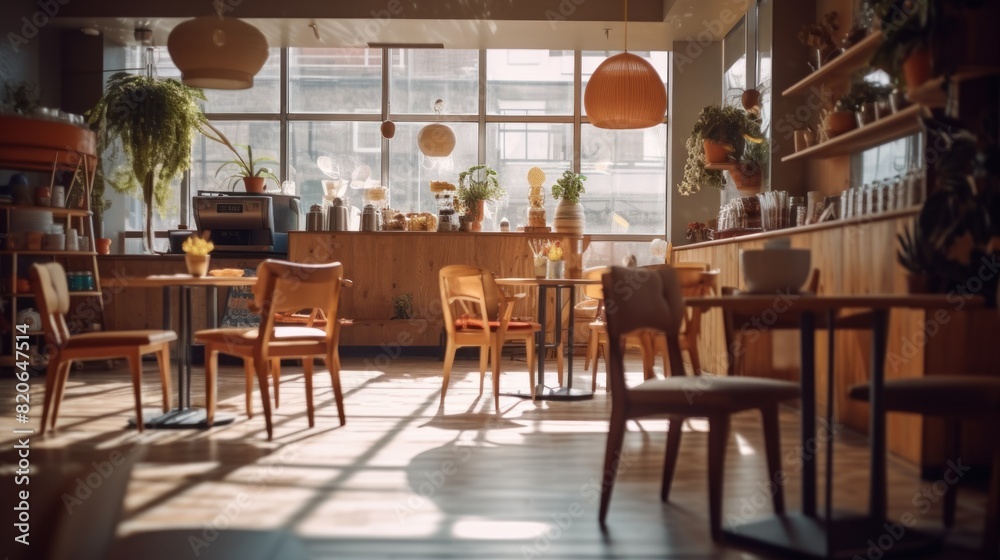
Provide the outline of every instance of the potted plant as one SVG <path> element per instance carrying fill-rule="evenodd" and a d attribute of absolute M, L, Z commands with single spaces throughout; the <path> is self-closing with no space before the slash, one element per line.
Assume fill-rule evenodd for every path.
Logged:
<path fill-rule="evenodd" d="M 498 200 L 505 196 L 506 192 L 499 184 L 496 171 L 485 165 L 476 165 L 459 174 L 459 186 L 456 192 L 456 199 L 461 207 L 464 215 L 468 216 L 471 223 L 470 227 L 471 231 L 481 231 L 485 212 L 485 202 Z"/>
<path fill-rule="evenodd" d="M 760 170 L 768 155 L 766 142 L 761 130 L 759 116 L 740 107 L 728 106 L 707 106 L 701 112 L 686 143 L 688 157 L 684 172 L 684 179 L 678 187 L 679 194 L 686 195 L 698 192 L 705 184 L 721 189 L 726 185 L 720 169 L 705 169 L 706 164 L 728 163 L 735 182 L 745 188 L 760 185 L 760 175 L 753 172 Z M 759 145 L 753 155 L 755 162 L 744 159 L 746 148 L 749 144 Z M 725 157 L 710 157 L 709 152 L 715 149 L 714 144 L 723 145 Z"/>
<path fill-rule="evenodd" d="M 759 136 L 759 127 L 749 112 L 739 107 L 729 105 L 721 106 L 712 105 L 704 108 L 700 113 L 691 133 L 698 136 L 703 140 L 704 159 L 708 163 L 724 163 L 734 161 L 738 161 L 742 154 L 745 133 L 757 132 L 756 136 Z"/>
<path fill-rule="evenodd" d="M 587 177 L 567 169 L 551 188 L 553 198 L 560 201 L 556 209 L 553 221 L 554 231 L 558 233 L 583 234 L 585 223 L 585 215 L 580 200 L 580 195 L 585 192 L 584 182 Z"/>
<path fill-rule="evenodd" d="M 814 53 L 814 63 L 810 62 L 810 66 L 815 71 L 838 55 L 840 51 L 832 36 L 839 28 L 837 21 L 837 12 L 833 11 L 824 15 L 820 22 L 803 25 L 798 34 L 799 41 L 804 45 L 812 49 Z"/>
<path fill-rule="evenodd" d="M 217 128 L 209 123 L 205 124 L 216 136 L 206 135 L 211 139 L 223 144 L 233 152 L 235 159 L 224 162 L 216 171 L 216 178 L 224 170 L 234 166 L 236 171 L 223 181 L 232 188 L 237 180 L 242 180 L 246 192 L 253 193 L 264 193 L 267 179 L 272 180 L 280 186 L 280 182 L 269 167 L 263 167 L 263 163 L 271 163 L 277 165 L 278 161 L 269 157 L 260 157 L 254 158 L 251 145 L 235 145 Z M 241 154 L 237 146 L 246 152 L 245 158 Z"/>
<path fill-rule="evenodd" d="M 686 196 L 699 192 L 703 186 L 713 187 L 720 190 L 724 188 L 725 182 L 722 170 L 710 170 L 705 168 L 706 163 L 703 143 L 698 135 L 692 135 L 687 139 L 685 144 L 688 152 L 688 157 L 685 164 L 683 181 L 677 187 L 679 193 Z"/>
<path fill-rule="evenodd" d="M 747 142 L 740 162 L 730 169 L 730 175 L 738 190 L 759 190 L 762 183 L 764 170 L 770 160 L 769 143 L 763 139 L 754 139 Z"/>
<path fill-rule="evenodd" d="M 203 131 L 207 121 L 197 102 L 206 100 L 201 90 L 188 87 L 173 79 L 160 79 L 121 72 L 109 77 L 105 94 L 88 113 L 90 123 L 96 126 L 100 151 L 103 155 L 109 148 L 113 151 L 103 161 L 114 161 L 114 154 L 121 152 L 125 157 L 126 165 L 109 175 L 111 185 L 119 192 L 140 193 L 145 207 L 144 232 L 144 247 L 147 252 L 153 252 L 153 208 L 164 208 L 171 197 L 171 182 L 190 166 L 192 141 L 196 132 Z"/>
<path fill-rule="evenodd" d="M 412 293 L 405 293 L 393 297 L 393 304 L 394 314 L 391 320 L 410 320 L 413 316 L 413 297 Z"/>
<path fill-rule="evenodd" d="M 858 107 L 858 99 L 849 91 L 837 100 L 834 104 L 833 110 L 825 114 L 823 121 L 823 128 L 828 138 L 833 138 L 840 135 L 855 129 L 858 125 L 855 113 Z"/>
<path fill-rule="evenodd" d="M 209 232 L 204 232 L 200 235 L 191 235 L 182 243 L 182 249 L 185 254 L 185 262 L 189 275 L 196 277 L 203 277 L 207 275 L 210 258 L 210 253 L 214 248 L 214 244 L 209 238 Z"/>

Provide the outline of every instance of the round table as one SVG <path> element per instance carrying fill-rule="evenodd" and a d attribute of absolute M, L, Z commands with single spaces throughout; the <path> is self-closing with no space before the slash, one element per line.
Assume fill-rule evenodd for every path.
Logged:
<path fill-rule="evenodd" d="M 537 367 L 536 399 L 547 400 L 583 400 L 593 398 L 593 392 L 573 388 L 573 354 L 575 291 L 577 286 L 595 285 L 600 284 L 601 279 L 562 278 L 558 279 L 538 278 L 502 278 L 496 280 L 497 285 L 511 287 L 532 287 L 537 286 L 539 290 L 537 321 L 543 328 L 536 333 Z M 562 330 L 560 322 L 562 311 L 562 289 L 568 289 L 570 302 L 567 341 L 568 350 L 566 386 L 558 389 L 550 389 L 545 386 L 544 377 L 545 349 L 558 347 L 562 342 Z M 546 345 L 545 338 L 547 291 L 550 287 L 556 289 L 556 310 L 557 322 L 552 345 Z M 516 396 L 530 398 L 530 395 L 515 393 Z"/>

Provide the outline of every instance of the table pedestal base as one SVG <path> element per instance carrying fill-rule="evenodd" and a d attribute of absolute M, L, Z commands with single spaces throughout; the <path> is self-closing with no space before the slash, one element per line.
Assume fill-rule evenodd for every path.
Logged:
<path fill-rule="evenodd" d="M 593 393 L 586 390 L 566 387 L 551 389 L 542 385 L 539 385 L 535 387 L 536 400 L 565 401 L 587 400 L 593 398 Z M 505 396 L 509 396 L 528 399 L 531 399 L 531 394 L 524 392 L 517 392 L 513 393 L 501 393 Z"/>
<path fill-rule="evenodd" d="M 144 412 L 143 417 L 145 429 L 208 429 L 207 418 L 207 410 L 203 408 L 189 408 L 187 409 L 174 409 L 164 414 L 159 410 Z M 216 413 L 213 422 L 213 426 L 227 425 L 235 420 L 235 416 Z M 136 425 L 135 419 L 129 419 L 129 428 L 135 429 Z"/>
<path fill-rule="evenodd" d="M 835 516 L 827 535 L 825 520 L 796 513 L 790 513 L 783 516 L 753 522 L 726 530 L 724 538 L 727 543 L 755 549 L 760 549 L 789 557 L 804 558 L 889 558 L 910 555 L 916 552 L 925 552 L 940 547 L 941 539 L 908 527 L 897 521 L 875 520 L 861 516 Z"/>

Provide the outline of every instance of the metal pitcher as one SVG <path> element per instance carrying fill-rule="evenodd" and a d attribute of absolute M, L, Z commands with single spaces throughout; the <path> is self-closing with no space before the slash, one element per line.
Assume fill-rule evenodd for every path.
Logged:
<path fill-rule="evenodd" d="M 361 219 L 361 231 L 379 231 L 379 213 L 373 204 L 366 204 L 362 212 Z"/>
<path fill-rule="evenodd" d="M 348 208 L 344 204 L 341 198 L 335 198 L 332 206 L 328 207 L 328 225 L 327 229 L 330 231 L 347 231 L 349 228 L 349 219 Z"/>

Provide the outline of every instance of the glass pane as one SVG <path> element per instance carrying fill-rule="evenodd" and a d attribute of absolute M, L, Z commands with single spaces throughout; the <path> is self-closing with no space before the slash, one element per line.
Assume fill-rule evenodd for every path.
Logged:
<path fill-rule="evenodd" d="M 487 50 L 487 115 L 573 115 L 573 84 L 574 60 L 573 51 L 558 51 L 521 49 L 501 50 Z"/>
<path fill-rule="evenodd" d="M 204 89 L 205 94 L 208 100 L 203 109 L 207 113 L 278 113 L 280 106 L 280 48 L 270 48 L 268 61 L 255 77 L 253 87 L 245 90 L 226 90 Z M 158 77 L 180 79 L 180 72 L 170 59 L 166 48 L 157 47 L 156 69 Z M 133 52 L 138 53 L 138 49 L 130 49 L 130 58 L 135 56 Z M 142 65 L 136 59 L 134 65 Z"/>
<path fill-rule="evenodd" d="M 636 266 L 643 266 L 663 263 L 663 256 L 653 256 L 651 249 L 651 242 L 593 241 L 583 256 L 583 267 L 588 268 L 602 266 L 625 266 L 629 256 L 636 256 Z"/>
<path fill-rule="evenodd" d="M 219 170 L 223 163 L 235 159 L 235 155 L 223 144 L 209 140 L 203 136 L 197 136 L 193 148 L 191 179 L 191 193 L 193 197 L 199 190 L 224 190 L 243 191 L 244 187 L 240 179 L 228 180 L 231 176 L 240 172 L 234 164 Z M 280 175 L 279 156 L 280 150 L 279 123 L 270 121 L 213 121 L 213 125 L 224 133 L 240 152 L 240 156 L 246 159 L 246 150 L 240 146 L 252 145 L 254 158 L 269 158 L 275 161 L 261 163 L 276 175 Z M 271 190 L 281 187 L 268 179 L 266 189 Z"/>
<path fill-rule="evenodd" d="M 581 172 L 588 177 L 585 194 L 582 199 L 586 215 L 586 232 L 591 233 L 663 234 L 665 230 L 666 192 L 666 125 L 638 130 L 607 130 L 584 124 L 581 131 Z"/>
<path fill-rule="evenodd" d="M 290 48 L 288 56 L 288 100 L 289 112 L 313 112 L 370 114 L 381 112 L 381 49 L 344 49 Z"/>
<path fill-rule="evenodd" d="M 448 123 L 456 135 L 456 147 L 450 158 L 427 158 L 417 149 L 416 137 L 420 129 L 429 123 L 397 123 L 395 136 L 390 142 L 389 152 L 390 162 L 390 195 L 392 208 L 406 212 L 429 212 L 436 213 L 437 209 L 429 189 L 429 180 L 445 180 L 457 185 L 459 173 L 478 163 L 478 125 L 474 123 Z"/>
<path fill-rule="evenodd" d="M 497 207 L 498 219 L 507 216 L 512 229 L 527 223 L 528 196 L 529 186 L 527 180 L 528 170 L 537 166 L 545 172 L 546 178 L 545 183 L 547 219 L 550 223 L 554 215 L 556 202 L 551 199 L 551 187 L 565 171 L 572 168 L 573 129 L 571 124 L 519 123 L 488 123 L 486 130 L 487 143 L 486 163 L 497 171 L 503 187 L 507 190 L 508 200 Z M 590 195 L 588 190 L 584 197 Z"/>
<path fill-rule="evenodd" d="M 585 91 L 587 83 L 596 68 L 608 57 L 618 53 L 620 51 L 583 51 L 581 64 L 582 82 L 581 97 Z M 666 88 L 668 81 L 668 53 L 664 51 L 628 51 L 631 53 L 639 56 L 650 62 L 662 79 Z M 586 110 L 581 101 L 581 113 L 586 116 Z"/>
<path fill-rule="evenodd" d="M 436 99 L 442 99 L 444 103 L 443 114 L 478 114 L 479 76 L 479 50 L 433 49 L 410 49 L 405 50 L 393 50 L 393 59 L 390 71 L 391 93 L 390 109 L 392 114 L 434 114 L 433 106 Z"/>
<path fill-rule="evenodd" d="M 298 193 L 301 197 L 301 207 L 305 213 L 312 204 L 322 204 L 325 191 L 323 180 L 336 181 L 338 176 L 343 188 L 343 195 L 349 204 L 359 207 L 364 206 L 359 188 L 351 188 L 354 177 L 353 187 L 363 187 L 367 181 L 377 185 L 381 180 L 381 139 L 378 122 L 312 122 L 294 121 L 289 123 L 289 180 L 295 181 Z M 330 167 L 319 168 L 319 158 L 324 157 L 330 158 Z M 331 184 L 333 190 L 338 184 Z"/>
<path fill-rule="evenodd" d="M 743 18 L 724 40 L 723 44 L 724 66 L 723 99 L 726 104 L 740 106 L 742 93 L 747 87 L 747 68 L 746 45 L 747 36 L 746 23 L 746 18 Z"/>

